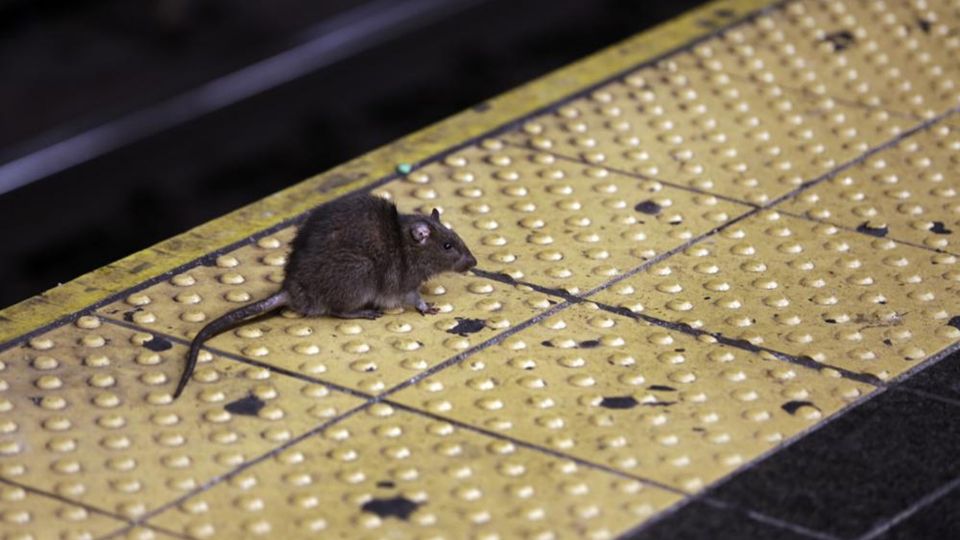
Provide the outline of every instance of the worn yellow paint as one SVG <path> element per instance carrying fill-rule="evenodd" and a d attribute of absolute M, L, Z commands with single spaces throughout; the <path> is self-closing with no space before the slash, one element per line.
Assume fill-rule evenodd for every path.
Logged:
<path fill-rule="evenodd" d="M 213 221 L 27 300 L 0 311 L 0 344 L 96 303 L 152 277 L 159 276 L 212 251 L 241 240 L 258 231 L 299 214 L 325 201 L 390 175 L 400 163 L 416 164 L 437 153 L 487 132 L 641 62 L 656 57 L 768 4 L 770 0 L 717 0 L 676 19 L 637 35 L 587 58 L 488 101 L 484 110 L 468 110 Z"/>

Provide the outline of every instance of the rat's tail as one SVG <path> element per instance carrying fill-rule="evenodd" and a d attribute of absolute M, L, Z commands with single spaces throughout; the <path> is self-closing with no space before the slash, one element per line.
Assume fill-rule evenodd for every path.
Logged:
<path fill-rule="evenodd" d="M 199 351 L 205 341 L 235 326 L 250 317 L 263 314 L 279 308 L 287 304 L 288 298 L 286 292 L 281 291 L 264 299 L 241 307 L 225 314 L 215 319 L 201 329 L 196 336 L 191 344 L 187 358 L 186 365 L 173 395 L 174 399 L 178 398 L 183 391 L 195 368 Z"/>

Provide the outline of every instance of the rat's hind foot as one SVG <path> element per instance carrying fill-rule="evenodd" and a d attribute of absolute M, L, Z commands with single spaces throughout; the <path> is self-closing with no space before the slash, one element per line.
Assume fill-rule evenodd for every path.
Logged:
<path fill-rule="evenodd" d="M 384 314 L 381 311 L 373 309 L 362 309 L 357 311 L 337 313 L 332 312 L 328 315 L 335 317 L 345 319 L 366 319 L 375 320 Z"/>

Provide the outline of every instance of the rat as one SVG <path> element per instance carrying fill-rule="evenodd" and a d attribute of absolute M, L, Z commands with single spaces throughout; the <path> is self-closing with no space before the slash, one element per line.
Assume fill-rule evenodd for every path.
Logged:
<path fill-rule="evenodd" d="M 420 286 L 432 276 L 449 271 L 464 273 L 477 265 L 477 261 L 460 237 L 441 223 L 437 208 L 429 215 L 399 213 L 394 203 L 367 193 L 334 200 L 313 210 L 295 236 L 280 290 L 271 296 L 226 313 L 203 327 L 192 341 L 184 370 L 174 393 L 174 400 L 182 393 L 195 368 L 200 348 L 205 341 L 251 318 L 287 307 L 307 317 L 329 316 L 347 319 L 374 319 L 382 315 L 382 310 L 406 305 L 413 307 L 423 315 L 438 313 L 438 308 L 424 301 L 418 293 Z"/>

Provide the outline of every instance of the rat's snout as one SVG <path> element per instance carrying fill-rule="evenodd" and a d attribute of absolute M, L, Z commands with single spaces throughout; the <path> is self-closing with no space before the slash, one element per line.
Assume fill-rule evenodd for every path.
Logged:
<path fill-rule="evenodd" d="M 455 270 L 462 273 L 467 271 L 471 269 L 477 265 L 477 261 L 471 253 L 468 252 L 461 256 L 457 263 Z"/>

